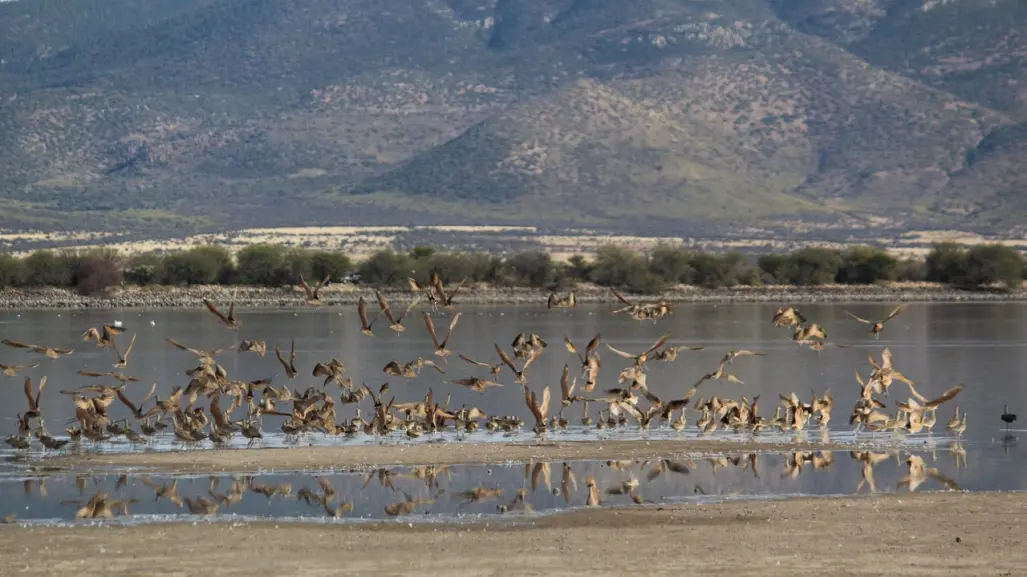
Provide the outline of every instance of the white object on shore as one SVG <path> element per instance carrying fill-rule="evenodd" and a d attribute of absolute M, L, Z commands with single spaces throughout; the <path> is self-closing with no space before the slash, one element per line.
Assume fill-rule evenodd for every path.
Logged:
<path fill-rule="evenodd" d="M 155 321 L 151 320 L 150 319 L 150 324 L 151 326 L 155 326 Z"/>

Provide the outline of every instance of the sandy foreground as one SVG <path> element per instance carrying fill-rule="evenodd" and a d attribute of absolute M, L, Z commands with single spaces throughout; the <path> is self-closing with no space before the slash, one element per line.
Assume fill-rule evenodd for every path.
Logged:
<path fill-rule="evenodd" d="M 259 523 L 232 526 L 226 523 L 187 523 L 101 528 L 0 526 L 0 552 L 5 574 L 34 575 L 324 575 L 357 574 L 383 576 L 433 573 L 447 575 L 599 575 L 730 574 L 738 576 L 801 575 L 1024 575 L 1027 556 L 1027 494 L 914 493 L 871 497 L 792 500 L 664 507 L 582 509 L 558 515 L 476 524 L 403 523 L 399 522 L 330 525 Z"/>
<path fill-rule="evenodd" d="M 225 472 L 230 473 L 254 472 L 260 470 L 317 470 L 335 467 L 402 466 L 476 464 L 491 464 L 508 462 L 669 458 L 727 452 L 736 453 L 812 450 L 848 450 L 856 447 L 849 445 L 811 443 L 738 442 L 699 440 L 627 440 L 623 441 L 572 441 L 529 443 L 460 443 L 381 445 L 209 450 L 184 450 L 163 452 L 83 455 L 43 459 L 33 463 L 38 467 L 70 468 L 77 472 L 129 470 L 143 468 L 156 472 L 193 473 Z"/>

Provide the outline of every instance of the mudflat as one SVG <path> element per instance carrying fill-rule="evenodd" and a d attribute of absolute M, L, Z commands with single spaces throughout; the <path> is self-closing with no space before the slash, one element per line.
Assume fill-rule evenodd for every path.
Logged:
<path fill-rule="evenodd" d="M 728 573 L 735 576 L 872 575 L 1023 575 L 1027 558 L 1027 493 L 909 493 L 862 497 L 807 499 L 633 508 L 581 509 L 562 514 L 541 516 L 526 514 L 470 524 L 389 522 L 325 524 L 283 523 L 187 523 L 100 527 L 0 526 L 0 554 L 6 573 L 24 575 L 244 575 L 248 576 L 372 574 L 378 576 L 431 572 L 466 575 L 667 575 Z"/>
<path fill-rule="evenodd" d="M 113 471 L 144 468 L 151 471 L 174 473 L 254 472 L 260 470 L 316 470 L 337 467 L 444 465 L 565 460 L 611 460 L 663 458 L 724 452 L 741 453 L 777 451 L 839 450 L 856 449 L 856 445 L 809 442 L 741 442 L 710 440 L 615 440 L 611 441 L 579 441 L 504 443 L 424 443 L 410 444 L 204 450 L 185 450 L 157 452 L 97 454 L 48 458 L 37 461 L 35 466 L 69 468 L 82 472 L 101 470 Z"/>

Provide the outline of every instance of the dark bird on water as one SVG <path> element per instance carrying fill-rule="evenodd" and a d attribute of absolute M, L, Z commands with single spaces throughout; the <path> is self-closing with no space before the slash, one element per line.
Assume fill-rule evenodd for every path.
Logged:
<path fill-rule="evenodd" d="M 1003 413 L 1000 417 L 1002 421 L 1006 423 L 1006 429 L 1008 430 L 1010 424 L 1011 424 L 1017 420 L 1017 415 L 1010 413 L 1008 409 L 1008 405 L 1004 405 Z"/>

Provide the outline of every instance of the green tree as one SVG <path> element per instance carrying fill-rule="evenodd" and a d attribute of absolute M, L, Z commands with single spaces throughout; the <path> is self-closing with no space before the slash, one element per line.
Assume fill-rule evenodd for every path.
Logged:
<path fill-rule="evenodd" d="M 872 284 L 879 281 L 892 281 L 897 279 L 899 263 L 896 258 L 877 248 L 866 246 L 856 246 L 850 248 L 843 254 L 841 266 L 837 275 L 837 281 L 846 284 Z"/>
<path fill-rule="evenodd" d="M 965 284 L 974 287 L 999 283 L 1011 290 L 1021 288 L 1024 269 L 1024 260 L 1020 253 L 1014 248 L 999 244 L 983 244 L 971 247 L 967 254 L 967 267 L 965 275 Z"/>
<path fill-rule="evenodd" d="M 388 249 L 384 249 L 373 254 L 359 265 L 358 270 L 363 283 L 381 286 L 391 285 L 396 286 L 403 286 L 407 284 L 407 278 L 414 274 L 412 258 L 405 254 L 400 254 Z"/>
<path fill-rule="evenodd" d="M 216 246 L 199 246 L 183 252 L 169 255 L 164 258 L 163 265 L 163 284 L 174 285 L 182 284 L 191 285 L 202 285 L 226 282 L 230 280 L 233 270 L 231 255 L 224 249 Z"/>
<path fill-rule="evenodd" d="M 529 251 L 516 254 L 506 261 L 507 276 L 509 284 L 539 288 L 550 288 L 556 284 L 557 279 L 556 268 L 549 254 L 541 251 Z"/>
<path fill-rule="evenodd" d="M 693 284 L 695 279 L 695 270 L 692 265 L 692 254 L 682 248 L 661 243 L 654 247 L 649 257 L 649 269 L 652 274 L 666 282 L 672 283 Z"/>
<path fill-rule="evenodd" d="M 814 247 L 799 249 L 793 256 L 796 276 L 791 280 L 794 284 L 808 286 L 826 284 L 834 282 L 842 263 L 841 255 L 836 250 Z"/>
<path fill-rule="evenodd" d="M 795 259 L 789 254 L 764 254 L 759 257 L 757 263 L 758 269 L 762 272 L 761 277 L 764 283 L 769 284 L 791 284 L 798 275 Z"/>
<path fill-rule="evenodd" d="M 965 284 L 968 253 L 965 247 L 956 243 L 946 242 L 935 244 L 925 259 L 926 277 L 927 281 L 949 284 Z"/>
<path fill-rule="evenodd" d="M 310 273 L 313 278 L 319 281 L 327 276 L 334 281 L 338 281 L 349 274 L 354 270 L 353 264 L 349 258 L 344 254 L 340 252 L 320 251 L 311 252 L 309 264 Z"/>
<path fill-rule="evenodd" d="M 286 283 L 285 257 L 286 251 L 284 247 L 270 244 L 256 244 L 245 247 L 236 254 L 237 263 L 235 277 L 237 284 L 264 286 L 280 286 Z"/>

